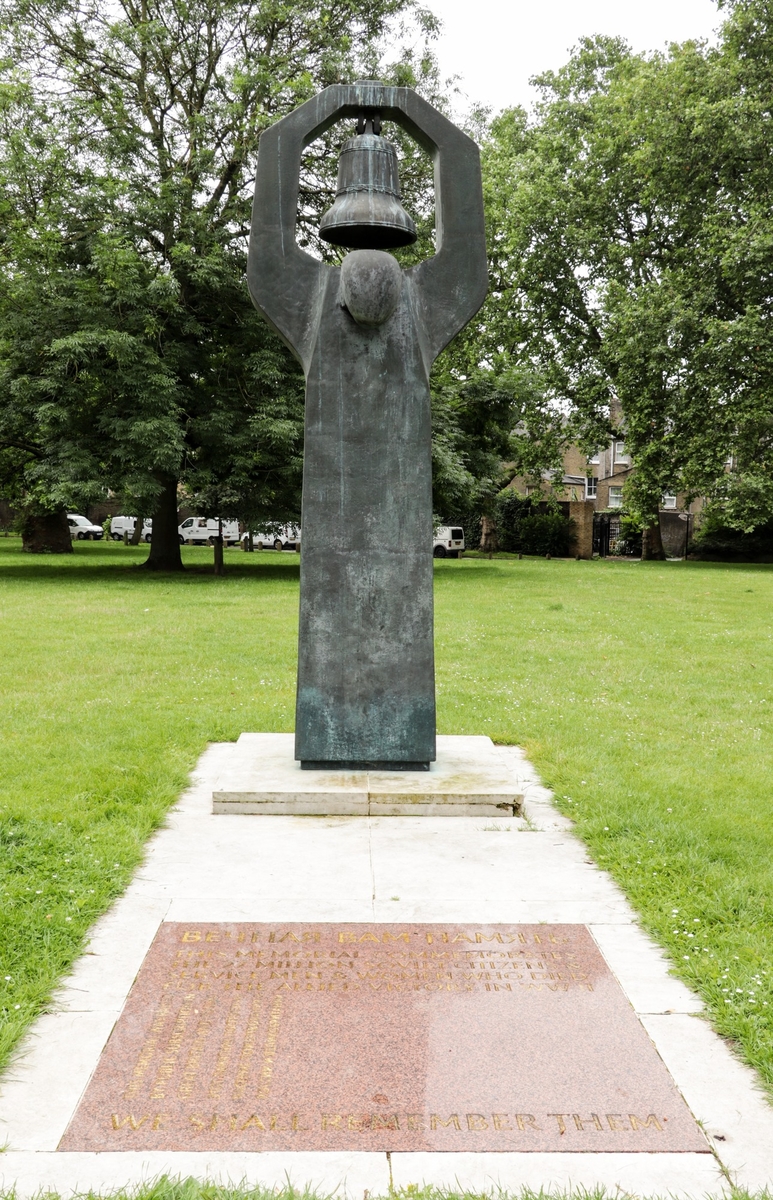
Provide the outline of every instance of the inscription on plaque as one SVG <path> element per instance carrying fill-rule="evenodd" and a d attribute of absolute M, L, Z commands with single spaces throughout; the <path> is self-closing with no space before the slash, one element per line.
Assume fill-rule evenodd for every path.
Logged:
<path fill-rule="evenodd" d="M 298 925 L 165 923 L 160 929 L 59 1150 L 491 1150 L 708 1151 L 708 1145 L 585 926 Z"/>

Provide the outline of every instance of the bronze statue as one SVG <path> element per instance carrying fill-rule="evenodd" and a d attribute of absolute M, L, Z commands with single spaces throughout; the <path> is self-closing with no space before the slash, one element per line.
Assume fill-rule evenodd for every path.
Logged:
<path fill-rule="evenodd" d="M 365 81 L 330 87 L 264 132 L 260 143 L 248 268 L 249 287 L 255 305 L 301 361 L 307 380 L 303 487 L 300 620 L 295 752 L 303 767 L 426 770 L 435 756 L 431 438 L 429 375 L 434 359 L 479 309 L 486 294 L 487 270 L 479 155 L 475 143 L 412 90 Z M 301 154 L 305 147 L 340 118 L 358 118 L 358 134 L 343 147 L 336 202 L 321 222 L 320 235 L 352 249 L 339 268 L 321 263 L 298 247 L 295 236 Z M 395 151 L 379 134 L 381 119 L 395 121 L 435 159 L 436 255 L 404 271 L 387 249 L 415 240 L 415 228 L 400 204 Z"/>

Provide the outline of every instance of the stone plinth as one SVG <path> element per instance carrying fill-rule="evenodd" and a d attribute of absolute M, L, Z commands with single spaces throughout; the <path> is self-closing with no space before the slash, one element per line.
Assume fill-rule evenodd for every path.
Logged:
<path fill-rule="evenodd" d="M 213 813 L 244 813 L 273 815 L 494 816 L 511 816 L 520 811 L 521 796 L 518 782 L 490 739 L 482 736 L 441 736 L 437 738 L 437 759 L 428 771 L 304 771 L 293 757 L 293 734 L 242 733 L 213 792 Z"/>
<path fill-rule="evenodd" d="M 59 1147 L 68 1151 L 210 1150 L 695 1152 L 708 1152 L 708 1144 L 589 932 L 583 925 L 283 924 L 168 922 L 161 926 L 88 1088 Z"/>

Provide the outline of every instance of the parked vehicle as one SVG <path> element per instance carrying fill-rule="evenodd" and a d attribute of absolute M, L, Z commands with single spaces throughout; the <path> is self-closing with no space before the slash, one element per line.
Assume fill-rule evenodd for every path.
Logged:
<path fill-rule="evenodd" d="M 273 549 L 278 551 L 287 550 L 300 550 L 301 536 L 301 526 L 286 525 L 271 531 L 266 530 L 253 532 L 253 545 L 255 549 Z M 245 532 L 242 536 L 242 545 L 246 544 L 249 535 Z"/>
<path fill-rule="evenodd" d="M 219 531 L 219 523 L 217 519 L 196 517 L 189 517 L 179 525 L 178 530 L 180 544 L 191 545 L 213 545 Z M 223 520 L 222 525 L 222 533 L 224 545 L 237 545 L 239 541 L 239 525 L 237 520 Z"/>
<path fill-rule="evenodd" d="M 122 541 L 125 531 L 130 539 L 135 531 L 136 519 L 134 516 L 116 516 L 111 519 L 110 528 L 110 536 L 113 541 Z M 152 535 L 152 519 L 144 519 L 142 528 L 141 539 L 149 543 Z"/>
<path fill-rule="evenodd" d="M 68 513 L 67 517 L 71 538 L 78 540 L 101 540 L 104 535 L 104 531 L 102 527 L 91 522 L 85 517 L 81 515 Z"/>
<path fill-rule="evenodd" d="M 449 557 L 458 558 L 465 548 L 464 539 L 464 530 L 460 527 L 446 527 L 442 526 L 435 529 L 433 539 L 433 556 L 440 558 Z"/>

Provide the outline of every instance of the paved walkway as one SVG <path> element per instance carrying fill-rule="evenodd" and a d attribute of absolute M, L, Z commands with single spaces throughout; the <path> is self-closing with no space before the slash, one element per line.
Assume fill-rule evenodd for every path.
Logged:
<path fill-rule="evenodd" d="M 394 1186 L 425 1183 L 476 1190 L 607 1185 L 637 1195 L 721 1196 L 730 1181 L 755 1190 L 773 1182 L 773 1110 L 761 1095 L 752 1072 L 741 1065 L 701 1017 L 701 1002 L 669 974 L 663 955 L 638 928 L 631 908 L 609 877 L 594 865 L 517 749 L 501 750 L 522 781 L 526 819 L 358 817 L 212 816 L 210 793 L 231 746 L 213 745 L 200 760 L 192 785 L 149 846 L 146 861 L 126 893 L 94 928 L 90 946 L 58 995 L 54 1011 L 37 1022 L 0 1087 L 0 1187 L 17 1186 L 20 1198 L 48 1188 L 66 1195 L 78 1190 L 105 1191 L 167 1174 L 269 1185 L 310 1184 L 325 1192 L 386 1194 L 390 1183 L 390 1165 L 383 1153 L 57 1153 L 56 1148 L 86 1086 L 150 944 L 162 921 L 341 921 L 521 923 L 586 923 L 713 1148 L 712 1154 L 392 1153 L 391 1170 Z"/>

